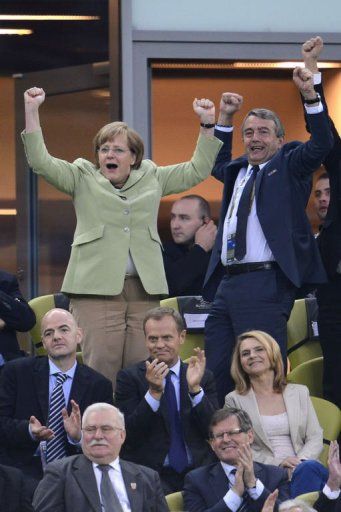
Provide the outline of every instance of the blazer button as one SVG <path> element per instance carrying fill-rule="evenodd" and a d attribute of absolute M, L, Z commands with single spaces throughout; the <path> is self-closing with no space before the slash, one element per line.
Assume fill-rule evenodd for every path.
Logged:
<path fill-rule="evenodd" d="M 128 215 L 130 213 L 129 209 L 126 209 L 123 211 L 124 215 Z"/>
<path fill-rule="evenodd" d="M 129 230 L 130 232 L 129 227 L 124 227 L 124 232 L 129 232 Z"/>

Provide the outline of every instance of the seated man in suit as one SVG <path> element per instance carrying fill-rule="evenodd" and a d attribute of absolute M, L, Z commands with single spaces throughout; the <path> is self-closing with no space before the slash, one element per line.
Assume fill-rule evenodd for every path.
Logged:
<path fill-rule="evenodd" d="M 158 474 L 151 469 L 121 460 L 119 454 L 126 435 L 125 430 L 124 416 L 118 409 L 105 403 L 97 403 L 88 407 L 83 415 L 82 426 L 82 444 L 83 454 L 65 458 L 48 465 L 44 476 L 35 493 L 33 503 L 36 512 L 48 512 L 53 511 L 74 512 L 78 511 L 97 512 L 101 510 L 108 512 L 114 511 L 129 512 L 164 512 L 168 511 Z"/>
<path fill-rule="evenodd" d="M 81 438 L 80 425 L 80 415 L 88 405 L 99 401 L 112 403 L 113 399 L 112 385 L 110 381 L 92 369 L 77 362 L 76 357 L 77 346 L 83 336 L 70 312 L 60 309 L 52 309 L 42 319 L 42 341 L 48 356 L 23 358 L 8 362 L 2 372 L 0 384 L 0 441 L 2 450 L 0 462 L 22 469 L 33 490 L 42 476 L 42 463 L 74 453 Z"/>
<path fill-rule="evenodd" d="M 330 444 L 328 458 L 328 464 L 329 476 L 326 484 L 320 493 L 317 501 L 315 502 L 314 507 L 318 512 L 341 512 L 341 466 L 339 450 L 339 446 L 337 441 L 332 441 Z"/>
<path fill-rule="evenodd" d="M 23 473 L 18 469 L 8 466 L 0 465 L 0 510 L 8 512 L 34 512 L 31 503 L 31 499 L 29 491 L 26 486 L 26 485 Z"/>
<path fill-rule="evenodd" d="M 218 458 L 219 462 L 193 470 L 185 476 L 184 495 L 185 509 L 191 512 L 221 512 L 225 511 L 236 512 L 240 510 L 261 511 L 266 499 L 273 490 L 278 489 L 278 497 L 281 501 L 289 498 L 289 485 L 286 471 L 280 467 L 253 462 L 251 447 L 253 440 L 253 433 L 251 420 L 246 412 L 240 409 L 232 408 L 227 408 L 216 411 L 212 418 L 210 426 L 210 445 Z"/>
<path fill-rule="evenodd" d="M 13 275 L 1 270 L 0 271 L 0 367 L 8 361 L 22 356 L 15 331 L 25 332 L 29 330 L 34 326 L 36 321 L 34 312 L 26 302 L 19 289 L 17 278 Z"/>
<path fill-rule="evenodd" d="M 202 350 L 196 348 L 196 355 L 191 357 L 188 364 L 182 362 L 179 356 L 180 346 L 184 343 L 186 334 L 182 317 L 172 308 L 158 307 L 147 312 L 144 321 L 146 344 L 151 358 L 118 372 L 115 397 L 116 404 L 125 415 L 127 428 L 127 439 L 122 455 L 128 460 L 144 464 L 158 471 L 166 494 L 182 489 L 184 476 L 190 469 L 212 460 L 213 453 L 206 441 L 208 434 L 208 427 L 212 414 L 218 406 L 213 375 L 205 369 L 205 356 Z"/>
<path fill-rule="evenodd" d="M 202 288 L 217 230 L 216 226 L 211 218 L 210 205 L 205 199 L 198 195 L 186 195 L 173 203 L 171 211 L 170 229 L 173 241 L 164 242 L 164 249 L 163 256 L 166 275 L 170 296 L 202 295 Z"/>

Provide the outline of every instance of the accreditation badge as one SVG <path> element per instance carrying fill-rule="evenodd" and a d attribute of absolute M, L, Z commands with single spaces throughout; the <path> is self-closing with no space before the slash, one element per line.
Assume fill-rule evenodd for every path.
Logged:
<path fill-rule="evenodd" d="M 236 246 L 235 238 L 236 234 L 234 233 L 229 235 L 228 234 L 227 243 L 227 262 L 228 264 L 233 262 L 234 260 L 235 262 L 235 244 Z"/>

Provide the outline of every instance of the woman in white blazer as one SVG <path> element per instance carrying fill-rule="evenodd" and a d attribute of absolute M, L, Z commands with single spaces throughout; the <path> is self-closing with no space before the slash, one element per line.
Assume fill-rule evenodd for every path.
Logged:
<path fill-rule="evenodd" d="M 254 432 L 254 441 L 252 448 L 255 461 L 287 468 L 291 483 L 292 498 L 306 492 L 320 490 L 328 477 L 328 472 L 317 459 L 323 449 L 323 434 L 310 398 L 308 388 L 302 385 L 286 383 L 282 359 L 278 344 L 268 333 L 255 330 L 244 333 L 238 337 L 231 364 L 231 373 L 236 385 L 236 390 L 227 395 L 225 401 L 225 407 L 236 407 L 244 410 L 249 414 L 252 421 Z"/>

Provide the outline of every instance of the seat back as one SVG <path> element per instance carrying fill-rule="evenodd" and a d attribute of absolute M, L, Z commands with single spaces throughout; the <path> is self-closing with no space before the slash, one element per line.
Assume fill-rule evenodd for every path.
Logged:
<path fill-rule="evenodd" d="M 170 494 L 166 495 L 166 499 L 170 512 L 183 512 L 184 510 L 184 506 L 183 497 L 181 492 L 175 492 Z"/>
<path fill-rule="evenodd" d="M 31 329 L 30 333 L 32 342 L 34 346 L 34 351 L 35 355 L 45 355 L 46 353 L 41 341 L 41 321 L 44 315 L 50 310 L 57 307 L 68 310 L 69 308 L 69 300 L 64 294 L 60 293 L 54 294 L 39 296 L 30 300 L 29 304 L 35 313 L 36 317 L 36 322 L 35 326 Z"/>
<path fill-rule="evenodd" d="M 295 367 L 287 376 L 287 381 L 298 384 L 302 384 L 308 387 L 311 396 L 314 396 L 322 398 L 323 396 L 323 357 L 317 357 L 317 358 L 307 361 Z"/>
<path fill-rule="evenodd" d="M 314 492 L 311 492 L 303 494 L 297 496 L 296 499 L 303 501 L 312 508 L 318 498 L 319 494 L 318 490 Z"/>
<path fill-rule="evenodd" d="M 287 323 L 287 352 L 291 367 L 293 369 L 300 364 L 311 359 L 313 359 L 322 355 L 322 350 L 318 338 L 314 335 L 312 327 L 312 321 L 316 314 L 317 303 L 315 298 L 297 299 L 296 300 Z"/>
<path fill-rule="evenodd" d="M 185 341 L 183 345 L 181 345 L 179 355 L 182 360 L 188 359 L 189 357 L 193 355 L 193 349 L 197 347 L 204 348 L 204 333 L 187 333 Z M 179 309 L 177 297 L 172 297 L 170 298 L 164 299 L 160 301 L 160 306 L 165 307 L 170 307 L 179 312 Z"/>
<path fill-rule="evenodd" d="M 341 411 L 336 405 L 324 399 L 313 396 L 311 396 L 312 403 L 313 405 L 320 424 L 323 430 L 323 450 L 319 458 L 322 464 L 327 467 L 329 445 L 330 441 L 338 439 L 341 431 Z"/>

